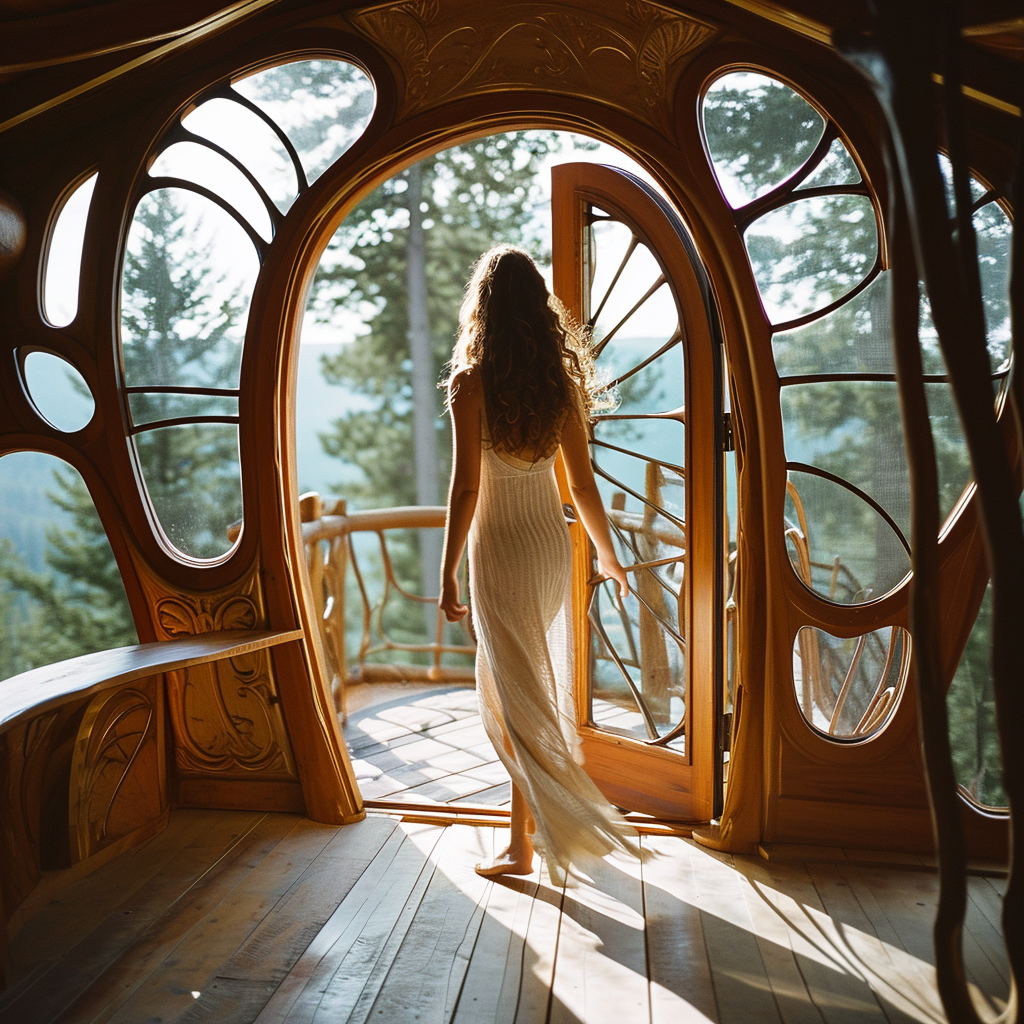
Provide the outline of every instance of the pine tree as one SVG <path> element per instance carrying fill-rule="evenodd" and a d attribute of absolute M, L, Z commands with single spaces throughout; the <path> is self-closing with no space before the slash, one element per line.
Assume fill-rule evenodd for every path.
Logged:
<path fill-rule="evenodd" d="M 243 307 L 234 293 L 224 294 L 224 283 L 211 268 L 204 253 L 194 249 L 192 228 L 170 192 L 160 191 L 144 198 L 136 212 L 136 243 L 128 249 L 122 285 L 122 349 L 127 383 L 131 385 L 194 384 L 210 387 L 237 387 Z M 56 470 L 50 500 L 72 517 L 73 527 L 48 529 L 45 559 L 50 572 L 32 572 L 9 544 L 0 549 L 0 599 L 10 610 L 12 627 L 0 652 L 0 671 L 7 675 L 76 655 L 136 642 L 137 638 L 124 587 L 96 509 L 81 477 L 70 469 Z M 136 435 L 143 476 L 159 517 L 172 540 L 193 555 L 222 552 L 220 537 L 238 499 L 236 429 L 213 424 L 157 429 Z M 131 396 L 135 422 L 147 422 L 183 414 L 178 396 L 160 393 Z M 218 398 L 190 398 L 189 415 L 211 410 Z"/>

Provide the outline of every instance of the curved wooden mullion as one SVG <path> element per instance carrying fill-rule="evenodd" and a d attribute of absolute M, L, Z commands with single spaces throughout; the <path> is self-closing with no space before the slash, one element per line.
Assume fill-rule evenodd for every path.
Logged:
<path fill-rule="evenodd" d="M 839 719 L 848 699 L 859 664 L 865 647 L 866 647 L 869 634 L 862 634 L 858 640 L 853 656 L 834 706 L 829 723 L 828 734 L 834 736 Z"/>
<path fill-rule="evenodd" d="M 772 334 L 780 334 L 799 328 L 816 320 L 827 316 L 847 303 L 867 288 L 883 269 L 880 245 L 874 262 L 867 273 L 858 284 L 831 303 L 812 312 L 779 324 L 771 324 Z"/>
<path fill-rule="evenodd" d="M 594 353 L 595 359 L 599 356 L 618 331 L 633 315 L 662 285 L 666 284 L 667 280 L 663 272 L 658 275 L 656 280 L 633 306 L 615 325 L 611 330 L 604 335 L 599 343 L 595 346 Z"/>
<path fill-rule="evenodd" d="M 192 132 L 179 122 L 165 135 L 165 141 L 178 142 L 188 142 L 205 147 L 227 160 L 239 170 L 256 191 L 267 212 L 272 225 L 272 230 L 275 234 L 284 217 L 261 183 L 243 162 L 230 152 L 211 140 Z"/>
<path fill-rule="evenodd" d="M 876 721 L 885 714 L 891 702 L 884 699 L 884 695 L 891 691 L 895 697 L 898 687 L 886 687 L 885 682 L 888 677 L 893 661 L 896 644 L 901 635 L 897 631 L 900 627 L 890 625 L 890 637 L 887 654 L 876 691 L 853 731 L 852 735 L 861 736 L 871 731 Z M 906 651 L 901 659 L 901 677 L 905 667 Z"/>
<path fill-rule="evenodd" d="M 681 325 L 677 325 L 676 330 L 665 344 L 632 368 L 609 383 L 606 387 L 612 389 L 630 378 L 682 341 L 683 334 Z"/>
<path fill-rule="evenodd" d="M 857 183 L 847 184 L 812 186 L 779 196 L 771 203 L 767 203 L 756 211 L 756 215 L 751 219 L 738 222 L 737 227 L 744 234 L 758 219 L 777 210 L 804 200 L 822 197 L 860 196 L 871 200 L 872 194 L 867 184 L 862 181 Z"/>
<path fill-rule="evenodd" d="M 639 500 L 645 505 L 677 526 L 685 533 L 686 527 L 684 522 L 666 510 L 655 504 L 638 492 L 609 474 L 591 460 L 595 472 L 603 478 Z"/>
<path fill-rule="evenodd" d="M 588 326 L 592 328 L 598 320 L 626 265 L 639 244 L 640 240 L 635 233 L 631 233 L 631 238 L 625 254 L 596 310 L 589 319 Z M 624 223 L 619 220 L 615 223 Z M 613 218 L 604 218 L 610 220 Z"/>
<path fill-rule="evenodd" d="M 640 555 L 635 540 L 635 533 L 632 534 L 633 540 L 627 540 L 625 535 L 627 531 L 613 523 L 608 524 L 620 541 L 634 556 L 640 559 Z M 638 568 L 652 568 L 659 564 L 669 564 L 684 561 L 685 553 L 680 556 L 668 559 L 663 563 L 660 559 L 652 562 L 645 562 L 640 560 L 630 567 L 626 567 L 628 571 Z M 653 577 L 667 594 L 678 604 L 682 599 L 681 595 L 672 589 L 666 581 L 657 573 L 652 573 Z"/>
<path fill-rule="evenodd" d="M 624 679 L 637 705 L 638 710 L 642 717 L 649 739 L 656 740 L 659 736 L 656 725 L 649 711 L 635 682 L 630 675 L 607 635 L 599 617 L 594 610 L 592 604 L 587 614 L 592 626 L 601 639 Z"/>
<path fill-rule="evenodd" d="M 176 188 L 192 192 L 209 200 L 219 207 L 233 219 L 245 232 L 256 249 L 261 267 L 266 257 L 270 245 L 234 207 L 216 193 L 202 185 L 183 179 L 167 176 L 150 178 L 146 194 L 161 188 Z"/>
<path fill-rule="evenodd" d="M 837 128 L 831 120 L 826 119 L 821 137 L 806 160 L 796 172 L 763 195 L 732 211 L 734 220 L 741 235 L 750 224 L 764 213 L 787 203 L 792 192 L 815 171 L 827 155 L 833 142 L 839 135 Z"/>
<path fill-rule="evenodd" d="M 235 415 L 184 416 L 152 421 L 137 425 L 132 422 L 127 431 L 128 436 L 132 436 L 155 429 L 185 425 L 220 424 L 238 425 L 240 421 L 239 416 Z"/>
<path fill-rule="evenodd" d="M 820 477 L 842 486 L 871 506 L 886 522 L 893 530 L 908 555 L 912 554 L 910 545 L 899 526 L 887 511 L 873 498 L 854 484 L 826 470 L 804 463 L 787 461 L 786 466 L 787 471 L 797 471 Z"/>
<path fill-rule="evenodd" d="M 237 92 L 229 83 L 210 93 L 210 98 L 217 97 L 238 103 L 255 114 L 270 127 L 281 142 L 289 156 L 296 174 L 298 195 L 303 193 L 309 186 L 301 161 L 295 148 L 288 136 L 272 118 L 256 104 Z"/>
<path fill-rule="evenodd" d="M 236 388 L 222 388 L 180 385 L 136 385 L 134 386 L 126 386 L 121 389 L 125 394 L 175 394 L 218 397 L 232 397 L 239 398 L 240 390 Z"/>
<path fill-rule="evenodd" d="M 614 451 L 634 457 L 646 462 L 656 464 L 671 469 L 676 472 L 685 479 L 685 471 L 683 467 L 637 452 L 631 451 L 601 440 L 594 438 L 589 443 Z"/>
<path fill-rule="evenodd" d="M 592 417 L 595 422 L 611 421 L 666 419 L 670 419 L 685 424 L 685 407 L 678 407 L 677 409 L 659 413 L 618 413 L 598 414 Z"/>
<path fill-rule="evenodd" d="M 866 382 L 897 383 L 896 373 L 854 372 L 791 375 L 778 378 L 780 387 L 807 384 L 843 382 Z M 925 384 L 938 383 L 949 383 L 951 379 L 947 374 L 922 374 L 922 380 Z M 993 380 L 1002 380 L 1009 375 L 1009 367 L 992 372 L 991 376 Z"/>

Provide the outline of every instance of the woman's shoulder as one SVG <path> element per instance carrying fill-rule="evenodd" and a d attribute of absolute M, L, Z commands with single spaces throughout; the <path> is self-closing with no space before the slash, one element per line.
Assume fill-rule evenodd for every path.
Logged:
<path fill-rule="evenodd" d="M 475 397 L 482 394 L 480 374 L 477 368 L 470 366 L 460 370 L 449 378 L 448 385 L 449 398 L 453 400 L 456 394 L 467 397 Z"/>

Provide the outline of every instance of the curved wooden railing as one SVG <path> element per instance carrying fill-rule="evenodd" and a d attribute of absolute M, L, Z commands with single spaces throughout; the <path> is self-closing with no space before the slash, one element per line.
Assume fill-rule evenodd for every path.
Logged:
<path fill-rule="evenodd" d="M 396 597 L 422 605 L 436 604 L 437 596 L 412 593 L 398 581 L 388 546 L 388 532 L 400 530 L 444 529 L 445 510 L 444 506 L 410 506 L 349 512 L 344 499 L 328 499 L 329 505 L 314 491 L 300 497 L 300 515 L 308 576 L 333 692 L 343 720 L 345 716 L 345 689 L 348 684 L 363 682 L 475 682 L 474 668 L 469 665 L 451 665 L 441 662 L 444 655 L 474 656 L 476 648 L 471 631 L 471 616 L 463 621 L 464 643 L 447 643 L 445 618 L 438 608 L 434 639 L 420 643 L 399 642 L 389 637 L 384 618 L 389 603 Z M 367 570 L 352 537 L 360 532 L 377 534 L 383 576 L 379 595 L 371 596 Z M 354 657 L 349 654 L 346 632 L 346 595 L 350 569 L 355 582 L 361 605 L 361 631 Z M 408 660 L 383 664 L 369 660 L 386 651 L 398 655 L 427 654 L 429 663 L 417 663 Z"/>

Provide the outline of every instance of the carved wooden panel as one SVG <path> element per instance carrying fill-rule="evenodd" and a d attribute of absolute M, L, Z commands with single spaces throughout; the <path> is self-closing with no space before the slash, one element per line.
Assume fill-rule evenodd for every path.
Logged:
<path fill-rule="evenodd" d="M 603 101 L 634 117 L 641 114 L 665 135 L 672 138 L 671 99 L 678 76 L 690 57 L 716 35 L 718 28 L 695 17 L 643 0 L 594 2 L 583 12 L 578 4 L 528 2 L 472 6 L 471 18 L 464 5 L 446 5 L 437 0 L 411 0 L 379 6 L 351 15 L 352 30 L 369 38 L 389 59 L 399 82 L 403 82 L 396 118 L 398 122 L 450 100 L 512 89 L 536 89 Z"/>
<path fill-rule="evenodd" d="M 19 906 L 40 878 L 39 845 L 39 807 L 42 783 L 55 725 L 61 714 L 60 710 L 47 713 L 15 727 L 0 737 L 0 862 L 5 866 L 0 875 L 0 888 L 5 909 L 9 913 Z"/>
<path fill-rule="evenodd" d="M 100 693 L 90 703 L 80 724 L 73 754 L 70 779 L 69 827 L 72 862 L 82 860 L 159 819 L 167 808 L 162 714 L 163 694 L 157 677 L 136 684 Z"/>
<path fill-rule="evenodd" d="M 295 781 L 298 777 L 280 706 L 280 696 L 269 651 L 258 650 L 236 657 L 167 674 L 168 698 L 174 735 L 174 757 L 179 774 L 250 778 L 258 774 L 261 778 Z M 164 587 L 151 576 L 142 579 L 154 610 L 154 619 L 159 639 L 172 639 L 219 630 L 265 628 L 266 616 L 256 570 L 232 587 L 206 593 L 193 593 Z"/>

